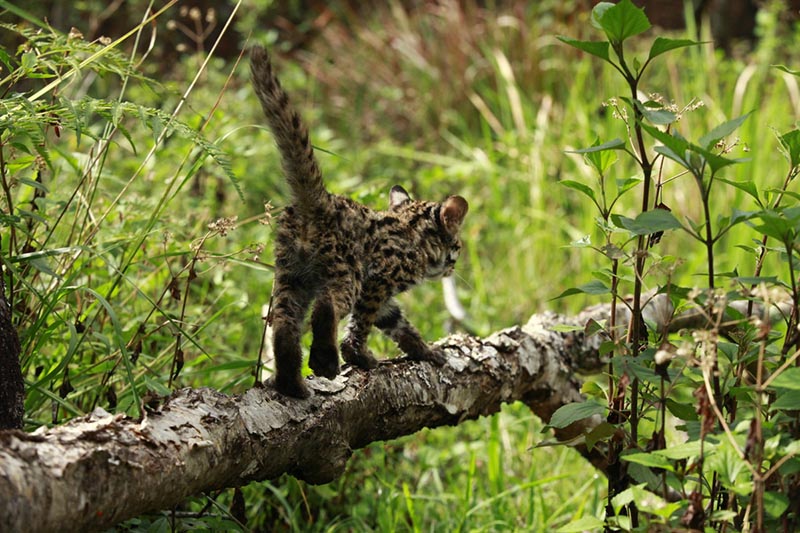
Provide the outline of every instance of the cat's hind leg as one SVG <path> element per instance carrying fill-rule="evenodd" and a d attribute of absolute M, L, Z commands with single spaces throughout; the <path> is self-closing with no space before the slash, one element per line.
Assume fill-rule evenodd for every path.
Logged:
<path fill-rule="evenodd" d="M 310 349 L 309 366 L 315 374 L 332 380 L 339 372 L 339 353 L 337 347 L 337 326 L 338 322 L 334 305 L 329 297 L 324 296 L 317 299 L 313 309 L 311 321 L 313 339 Z"/>
<path fill-rule="evenodd" d="M 339 374 L 339 352 L 337 345 L 338 322 L 352 310 L 358 280 L 348 273 L 344 272 L 328 281 L 325 288 L 317 298 L 312 315 L 311 320 L 313 339 L 310 351 L 309 365 L 315 374 L 331 379 Z"/>
<path fill-rule="evenodd" d="M 273 382 L 276 389 L 283 394 L 299 398 L 307 398 L 311 393 L 303 382 L 302 373 L 302 361 L 301 336 L 302 326 L 306 311 L 311 301 L 311 294 L 306 290 L 296 288 L 297 284 L 288 283 L 280 275 L 276 277 L 272 312 L 273 344 L 275 359 L 275 373 Z"/>

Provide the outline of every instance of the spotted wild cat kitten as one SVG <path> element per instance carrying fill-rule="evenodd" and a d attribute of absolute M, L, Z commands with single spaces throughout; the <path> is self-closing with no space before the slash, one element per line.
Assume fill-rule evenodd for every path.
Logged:
<path fill-rule="evenodd" d="M 373 210 L 350 199 L 327 191 L 304 124 L 292 106 L 272 68 L 269 56 L 262 47 L 251 49 L 251 72 L 253 84 L 280 152 L 285 177 L 291 188 L 292 202 L 280 215 L 275 246 L 275 271 L 273 301 L 273 344 L 276 362 L 274 385 L 281 393 L 300 398 L 308 397 L 310 393 L 301 376 L 302 354 L 300 341 L 304 316 L 313 302 L 311 325 L 313 337 L 308 364 L 316 375 L 332 378 L 338 374 L 337 325 L 340 319 L 351 314 L 341 346 L 343 360 L 362 368 L 374 368 L 378 363 L 366 346 L 368 334 L 373 326 L 380 328 L 412 359 L 444 363 L 444 356 L 428 345 L 403 315 L 393 296 L 428 278 L 437 279 L 451 274 L 461 248 L 458 232 L 468 209 L 466 199 L 452 195 L 441 203 L 412 200 L 403 188 L 397 185 L 391 188 L 389 210 Z"/>

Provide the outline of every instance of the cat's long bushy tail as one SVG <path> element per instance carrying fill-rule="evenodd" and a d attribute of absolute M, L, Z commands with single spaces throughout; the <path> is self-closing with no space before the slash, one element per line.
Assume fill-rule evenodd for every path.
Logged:
<path fill-rule="evenodd" d="M 263 47 L 253 47 L 250 52 L 251 60 L 250 64 L 252 83 L 281 154 L 284 173 L 293 193 L 295 208 L 307 212 L 319 206 L 323 197 L 327 194 L 322 178 L 321 172 L 308 137 L 308 131 L 300 116 L 292 106 L 273 69 L 269 55 Z"/>

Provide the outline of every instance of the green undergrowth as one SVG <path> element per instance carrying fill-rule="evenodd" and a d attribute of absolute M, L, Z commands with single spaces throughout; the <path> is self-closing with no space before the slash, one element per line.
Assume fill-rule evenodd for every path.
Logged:
<path fill-rule="evenodd" d="M 246 63 L 211 50 L 212 41 L 201 42 L 204 53 L 183 53 L 165 69 L 148 46 L 151 25 L 180 19 L 175 6 L 108 39 L 49 26 L 43 20 L 0 1 L 4 34 L 0 76 L 1 259 L 5 284 L 22 342 L 26 390 L 26 429 L 57 424 L 97 408 L 138 416 L 142 403 L 182 386 L 209 386 L 234 394 L 251 387 L 263 331 L 262 308 L 270 300 L 272 218 L 287 201 L 277 156 L 247 81 Z M 589 183 L 596 178 L 582 156 L 569 152 L 626 134 L 611 100 L 628 90 L 617 74 L 558 41 L 557 35 L 591 39 L 590 12 L 575 11 L 570 2 L 511 2 L 513 9 L 486 9 L 472 2 L 428 4 L 414 11 L 391 1 L 386 9 L 353 13 L 343 8 L 301 52 L 256 27 L 251 14 L 269 2 L 249 2 L 230 15 L 243 33 L 255 28 L 252 39 L 269 44 L 278 57 L 282 80 L 308 123 L 330 188 L 379 209 L 388 203 L 388 190 L 398 182 L 418 197 L 436 199 L 459 193 L 470 202 L 456 284 L 468 317 L 462 325 L 451 323 L 436 282 L 417 288 L 400 298 L 411 320 L 431 340 L 463 327 L 480 335 L 526 321 L 530 314 L 547 309 L 570 313 L 602 300 L 584 291 L 570 298 L 556 299 L 565 289 L 585 285 L 602 266 L 580 244 L 603 241 L 595 209 L 578 191 L 558 184 L 563 179 Z M 606 481 L 568 447 L 533 448 L 547 437 L 540 422 L 522 405 L 512 405 L 496 416 L 377 444 L 356 452 L 343 479 L 315 488 L 288 477 L 243 488 L 249 528 L 324 531 L 550 531 L 579 518 L 603 516 Z M 752 181 L 760 191 L 783 186 L 776 133 L 792 128 L 800 110 L 798 78 L 769 65 L 790 62 L 797 36 L 780 33 L 775 10 L 759 18 L 761 39 L 752 54 L 728 59 L 707 43 L 663 55 L 640 89 L 645 96 L 686 110 L 678 124 L 685 138 L 697 138 L 728 119 L 752 113 L 737 131 L 730 156 L 751 159 L 726 171 L 729 181 Z M 200 497 L 173 516 L 142 517 L 129 525 L 142 529 L 239 528 L 229 511 L 234 491 Z M 689 287 L 705 284 L 706 250 L 671 231 L 654 250 L 669 266 L 672 283 Z M 716 272 L 752 272 L 755 234 L 742 224 L 717 243 Z M 699 217 L 703 206 L 687 193 L 693 179 L 668 160 L 655 174 L 666 182 L 663 202 L 682 216 Z M 713 205 L 755 210 L 753 198 L 739 186 L 716 187 Z M 624 195 L 614 210 L 632 219 L 639 212 L 638 194 Z M 621 180 L 638 176 L 635 163 L 620 157 L 614 171 Z M 371 339 L 377 352 L 394 356 L 394 348 L 377 334 Z M 765 268 L 782 268 L 779 254 L 769 255 Z M 631 43 L 644 51 L 655 32 Z M 619 292 L 634 291 L 630 277 Z"/>

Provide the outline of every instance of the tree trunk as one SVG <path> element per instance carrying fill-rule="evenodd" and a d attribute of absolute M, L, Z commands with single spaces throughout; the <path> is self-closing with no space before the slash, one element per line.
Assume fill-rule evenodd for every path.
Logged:
<path fill-rule="evenodd" d="M 313 483 L 326 483 L 341 475 L 352 452 L 373 442 L 413 433 L 423 428 L 451 425 L 497 412 L 503 403 L 522 401 L 546 423 L 560 406 L 583 399 L 575 372 L 596 373 L 603 365 L 598 351 L 603 335 L 586 336 L 583 329 L 588 319 L 607 320 L 610 306 L 595 306 L 570 319 L 550 313 L 533 316 L 525 326 L 502 330 L 484 339 L 461 335 L 452 336 L 439 342 L 448 357 L 445 366 L 399 359 L 386 361 L 370 372 L 348 367 L 334 380 L 308 379 L 313 395 L 304 401 L 283 397 L 267 387 L 254 388 L 238 396 L 228 396 L 210 389 L 181 389 L 160 405 L 150 405 L 141 421 L 99 411 L 57 427 L 28 434 L 14 429 L 0 432 L 0 531 L 82 531 L 105 528 L 141 513 L 170 508 L 200 492 L 243 485 L 251 481 L 273 479 L 285 473 Z M 661 294 L 650 299 L 643 312 L 658 328 L 704 327 L 707 321 L 701 313 L 685 313 L 673 320 L 670 300 Z M 588 432 L 603 420 L 596 415 L 554 432 L 564 442 Z M 582 443 L 575 446 L 600 472 L 607 471 L 602 441 L 589 450 Z M 553 331 L 555 325 L 575 325 L 572 331 Z M 625 324 L 627 313 L 623 306 L 618 312 L 619 323 Z"/>
<path fill-rule="evenodd" d="M 11 310 L 4 293 L 4 285 L 0 279 L 0 430 L 22 428 L 24 401 L 24 383 L 19 361 L 20 351 L 20 344 L 17 332 L 11 318 Z"/>
<path fill-rule="evenodd" d="M 456 335 L 440 341 L 449 361 L 443 366 L 403 360 L 389 360 L 370 372 L 348 367 L 336 380 L 308 379 L 314 394 L 307 401 L 284 398 L 268 388 L 255 388 L 239 396 L 228 396 L 209 389 L 184 389 L 176 392 L 160 406 L 149 409 L 141 421 L 99 411 L 57 427 L 28 434 L 18 431 L 0 431 L 0 531 L 57 531 L 100 529 L 145 512 L 170 508 L 198 492 L 242 485 L 254 480 L 272 479 L 286 473 L 313 483 L 326 483 L 341 475 L 352 452 L 371 443 L 413 433 L 423 428 L 455 424 L 499 411 L 502 403 L 523 401 L 546 422 L 559 406 L 581 400 L 580 384 L 571 371 L 580 361 L 596 367 L 598 340 L 585 344 L 582 332 L 556 333 L 548 327 L 567 321 L 555 314 L 536 316 L 525 326 L 500 331 L 485 339 Z M 570 439 L 600 421 L 599 416 L 555 432 L 560 439 Z M 585 454 L 602 470 L 602 456 Z"/>

